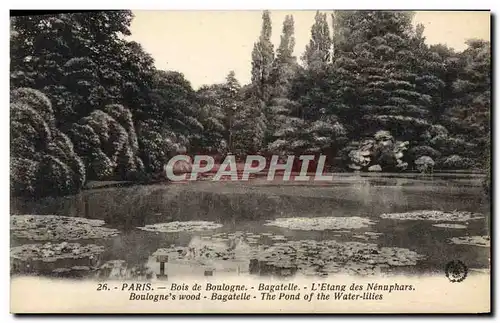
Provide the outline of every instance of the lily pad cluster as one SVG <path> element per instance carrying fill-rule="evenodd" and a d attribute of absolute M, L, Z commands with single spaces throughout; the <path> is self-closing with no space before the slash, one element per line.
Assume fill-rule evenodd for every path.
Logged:
<path fill-rule="evenodd" d="M 461 224 L 449 223 L 440 223 L 436 224 L 433 224 L 434 227 L 444 228 L 455 229 L 465 229 L 468 227 L 466 226 Z"/>
<path fill-rule="evenodd" d="M 74 274 L 79 272 L 83 273 L 87 273 L 96 269 L 94 267 L 84 266 L 73 266 L 69 268 L 57 268 L 53 270 L 52 269 L 52 273 L 58 275 L 58 274 L 63 276 L 69 274 Z"/>
<path fill-rule="evenodd" d="M 98 267 L 94 266 L 82 265 L 76 265 L 71 267 L 62 267 L 54 269 L 50 272 L 46 272 L 49 276 L 61 278 L 73 278 L 71 279 L 80 278 L 86 278 L 94 276 L 97 271 L 98 271 Z"/>
<path fill-rule="evenodd" d="M 217 233 L 211 236 L 198 236 L 193 238 L 187 246 L 180 246 L 172 245 L 169 247 L 156 250 L 152 255 L 151 269 L 157 266 L 153 263 L 162 262 L 168 263 L 167 267 L 175 271 L 176 265 L 183 266 L 187 265 L 193 270 L 197 270 L 211 268 L 211 270 L 229 272 L 250 272 L 251 262 L 255 258 L 263 243 L 273 243 L 277 241 L 285 241 L 286 237 L 269 233 L 258 234 L 247 232 L 238 231 L 231 233 Z"/>
<path fill-rule="evenodd" d="M 152 256 L 158 258 L 168 259 L 168 261 L 187 261 L 195 263 L 204 264 L 214 260 L 234 260 L 238 258 L 248 258 L 248 256 L 251 252 L 252 248 L 242 237 L 234 237 L 226 239 L 222 237 L 202 237 L 200 238 L 194 238 L 188 246 L 171 246 L 167 248 L 161 248 L 154 252 Z"/>
<path fill-rule="evenodd" d="M 450 243 L 455 244 L 467 245 L 471 245 L 485 247 L 490 247 L 490 237 L 488 236 L 464 236 L 462 237 L 454 237 L 449 239 Z"/>
<path fill-rule="evenodd" d="M 119 233 L 118 230 L 104 227 L 105 222 L 101 220 L 52 215 L 11 215 L 10 220 L 11 235 L 17 238 L 39 241 L 46 241 L 92 239 L 100 239 L 115 236 Z"/>
<path fill-rule="evenodd" d="M 440 221 L 444 221 L 465 222 L 471 220 L 479 219 L 484 217 L 482 214 L 465 211 L 452 211 L 450 212 L 434 210 L 418 210 L 420 211 L 415 211 L 400 213 L 390 213 L 382 214 L 381 218 L 397 220 L 417 220 Z"/>
<path fill-rule="evenodd" d="M 383 233 L 375 232 L 367 232 L 369 231 L 354 235 L 353 234 L 353 238 L 355 238 L 365 240 L 375 240 L 379 238 L 382 234 Z"/>
<path fill-rule="evenodd" d="M 53 244 L 49 242 L 42 244 L 28 244 L 12 247 L 10 252 L 11 258 L 26 261 L 35 261 L 52 262 L 64 259 L 71 259 L 92 258 L 100 254 L 104 251 L 104 247 L 93 244 L 83 245 L 76 243 L 71 243 L 65 242 Z"/>
<path fill-rule="evenodd" d="M 172 222 L 162 223 L 147 225 L 143 227 L 139 227 L 137 228 L 145 231 L 156 232 L 168 233 L 177 232 L 193 232 L 209 230 L 214 230 L 222 227 L 223 225 L 218 223 L 207 221 L 174 221 Z"/>
<path fill-rule="evenodd" d="M 412 266 L 417 264 L 417 261 L 425 257 L 405 248 L 387 247 L 380 248 L 375 244 L 356 242 L 345 242 L 341 243 L 333 240 L 320 241 L 308 240 L 302 240 L 300 241 L 291 241 L 284 243 L 278 243 L 264 250 L 259 251 L 256 255 L 260 265 L 264 267 L 269 266 L 273 267 L 279 270 L 283 268 L 299 272 L 305 275 L 320 275 L 322 276 L 334 273 L 345 273 L 363 275 L 373 275 L 381 272 L 383 268 L 387 268 L 395 266 Z"/>
<path fill-rule="evenodd" d="M 224 269 L 231 267 L 228 263 L 246 259 L 249 272 L 255 274 L 276 274 L 280 276 L 285 276 L 298 272 L 305 275 L 323 276 L 333 273 L 348 273 L 362 275 L 372 275 L 381 272 L 383 268 L 388 268 L 396 266 L 411 266 L 416 265 L 418 260 L 425 258 L 409 249 L 386 247 L 379 248 L 376 244 L 357 242 L 339 242 L 331 240 L 323 241 L 308 240 L 279 242 L 275 242 L 271 245 L 248 243 L 244 238 L 254 234 L 248 233 L 242 233 L 229 239 L 219 233 L 217 237 L 201 237 L 199 242 L 192 243 L 188 246 L 171 246 L 167 248 L 158 249 L 152 256 L 158 260 L 170 263 L 186 262 L 194 266 L 215 265 L 225 261 Z M 378 237 L 376 233 L 367 232 L 367 236 Z M 261 235 L 262 240 L 271 236 L 270 235 Z"/>
<path fill-rule="evenodd" d="M 369 226 L 375 224 L 373 221 L 367 218 L 357 217 L 319 217 L 311 218 L 305 217 L 279 218 L 269 221 L 264 225 L 269 226 L 275 226 L 292 230 L 312 230 L 317 231 L 330 230 L 357 229 Z"/>
<path fill-rule="evenodd" d="M 201 239 L 206 241 L 221 242 L 225 243 L 234 244 L 240 242 L 246 243 L 250 245 L 255 245 L 260 243 L 266 240 L 269 241 L 285 241 L 288 239 L 284 236 L 268 232 L 260 233 L 260 234 L 248 232 L 236 231 L 237 232 L 229 233 L 223 232 L 214 234 L 210 236 L 202 236 Z"/>

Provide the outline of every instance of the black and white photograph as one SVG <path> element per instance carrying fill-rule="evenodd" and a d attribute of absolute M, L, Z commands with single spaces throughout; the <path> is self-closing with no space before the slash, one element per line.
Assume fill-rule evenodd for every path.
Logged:
<path fill-rule="evenodd" d="M 11 311 L 15 313 L 303 313 L 490 313 L 492 120 L 491 11 L 321 10 L 174 11 L 168 10 L 16 11 L 10 11 L 10 249 Z"/>

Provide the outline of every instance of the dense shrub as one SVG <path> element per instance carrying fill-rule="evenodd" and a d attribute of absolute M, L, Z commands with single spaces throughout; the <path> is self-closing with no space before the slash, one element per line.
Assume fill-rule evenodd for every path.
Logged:
<path fill-rule="evenodd" d="M 51 102 L 46 95 L 39 91 L 31 88 L 19 88 L 12 91 L 10 95 L 10 102 L 18 104 L 24 104 L 28 106 L 39 114 L 42 118 L 48 125 L 48 126 L 53 127 L 55 122 L 54 113 Z"/>
<path fill-rule="evenodd" d="M 469 158 L 462 157 L 458 155 L 452 155 L 447 157 L 440 160 L 439 165 L 441 169 L 454 170 L 460 170 L 469 169 L 473 167 L 474 165 L 474 161 Z"/>
<path fill-rule="evenodd" d="M 401 171 L 406 169 L 408 165 L 407 163 L 403 161 L 404 153 L 408 147 L 409 142 L 404 142 L 396 141 L 388 131 L 379 131 L 374 134 L 374 139 L 367 139 L 356 145 L 350 144 L 348 149 L 351 149 L 348 154 L 348 168 L 355 170 L 361 170 L 366 171 L 370 166 L 379 165 L 383 171 Z"/>
<path fill-rule="evenodd" d="M 53 112 L 50 102 L 46 96 L 37 90 L 23 88 L 12 91 L 11 101 L 11 189 L 13 194 L 33 196 L 62 195 L 76 192 L 83 187 L 85 180 L 85 173 L 83 165 L 80 159 L 73 150 L 73 146 L 69 138 L 59 131 L 55 126 Z"/>
<path fill-rule="evenodd" d="M 138 155 L 138 141 L 132 119 L 132 116 L 129 110 L 120 105 L 108 105 L 102 110 L 95 110 L 87 117 L 81 119 L 78 124 L 74 125 L 70 133 L 73 140 L 76 144 L 75 149 L 78 153 L 82 157 L 87 170 L 88 178 L 96 180 L 125 179 L 132 173 L 143 169 L 143 164 Z"/>
<path fill-rule="evenodd" d="M 434 160 L 436 160 L 441 157 L 441 153 L 435 149 L 429 146 L 417 146 L 410 148 L 408 151 L 408 155 L 411 161 L 412 160 L 416 160 L 421 157 L 424 156 L 428 156 L 432 158 Z"/>
<path fill-rule="evenodd" d="M 415 160 L 416 169 L 422 173 L 430 173 L 433 171 L 435 163 L 433 159 L 431 157 L 427 156 L 422 156 Z"/>
<path fill-rule="evenodd" d="M 185 136 L 177 134 L 163 127 L 157 122 L 150 120 L 150 121 L 142 123 L 140 125 L 139 137 L 140 155 L 143 165 L 143 169 L 148 173 L 152 173 L 156 174 L 163 171 L 163 166 L 167 163 L 169 158 L 178 153 L 182 153 L 187 150 L 188 140 Z"/>
<path fill-rule="evenodd" d="M 37 171 L 39 166 L 38 162 L 30 159 L 22 158 L 14 158 L 16 157 L 10 159 L 10 185 L 11 193 L 16 195 L 31 196 L 35 195 L 36 187 L 36 181 Z"/>

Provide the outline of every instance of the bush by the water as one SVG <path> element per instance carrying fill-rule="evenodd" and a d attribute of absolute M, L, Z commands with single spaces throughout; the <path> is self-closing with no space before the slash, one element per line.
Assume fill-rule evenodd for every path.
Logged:
<path fill-rule="evenodd" d="M 428 156 L 434 160 L 439 159 L 437 158 L 441 157 L 441 153 L 435 149 L 429 146 L 416 146 L 409 149 L 408 152 L 409 157 L 413 160 L 417 160 L 419 158 L 423 156 Z"/>
<path fill-rule="evenodd" d="M 458 170 L 469 169 L 473 167 L 474 166 L 474 162 L 471 158 L 462 157 L 458 155 L 452 155 L 445 158 L 441 159 L 439 165 L 440 163 L 441 169 L 454 170 Z"/>
<path fill-rule="evenodd" d="M 89 179 L 98 180 L 125 179 L 132 174 L 143 169 L 143 164 L 138 155 L 138 143 L 130 111 L 122 106 L 117 104 L 105 106 L 103 110 L 95 110 L 89 116 L 82 119 L 75 126 L 71 132 L 72 139 L 76 144 L 75 149 L 84 161 L 88 173 Z"/>
<path fill-rule="evenodd" d="M 348 153 L 348 158 L 349 168 L 353 170 L 361 170 L 366 171 L 371 167 L 377 165 L 384 171 L 398 171 L 405 170 L 409 164 L 403 161 L 404 153 L 408 148 L 409 143 L 395 140 L 393 136 L 387 131 L 379 131 L 374 134 L 373 139 L 367 139 L 363 141 Z"/>
<path fill-rule="evenodd" d="M 435 163 L 433 159 L 431 157 L 427 156 L 420 156 L 415 162 L 416 167 L 419 172 L 424 173 L 429 173 L 433 171 Z"/>
<path fill-rule="evenodd" d="M 55 127 L 52 107 L 47 97 L 39 91 L 26 88 L 21 88 L 11 92 L 11 190 L 13 194 L 36 196 L 61 195 L 71 194 L 80 190 L 85 182 L 85 170 L 81 160 L 74 150 L 72 142 L 61 132 Z"/>

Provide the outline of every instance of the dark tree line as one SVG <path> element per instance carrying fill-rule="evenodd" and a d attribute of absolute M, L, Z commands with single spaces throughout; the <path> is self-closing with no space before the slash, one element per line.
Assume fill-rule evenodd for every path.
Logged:
<path fill-rule="evenodd" d="M 131 11 L 106 11 L 95 13 L 72 13 L 49 16 L 23 16 L 11 18 L 11 180 L 13 193 L 38 196 L 71 194 L 81 189 L 87 180 L 145 180 L 161 172 L 164 164 L 172 156 L 179 153 L 235 154 L 242 157 L 248 154 L 326 154 L 329 167 L 339 170 L 387 171 L 486 168 L 490 152 L 490 42 L 481 40 L 469 40 L 467 49 L 459 53 L 443 45 L 426 45 L 422 26 L 413 27 L 411 12 L 367 11 L 346 11 L 316 14 L 309 42 L 300 58 L 295 57 L 294 18 L 290 15 L 283 21 L 280 43 L 275 46 L 271 41 L 272 31 L 271 14 L 266 10 L 262 16 L 262 29 L 251 53 L 251 83 L 241 86 L 233 72 L 227 74 L 226 83 L 207 85 L 195 90 L 180 72 L 156 70 L 152 57 L 137 43 L 125 40 L 133 17 Z"/>

